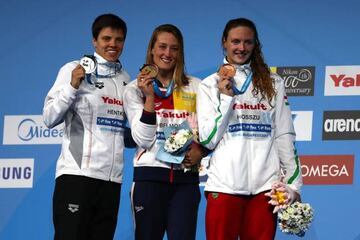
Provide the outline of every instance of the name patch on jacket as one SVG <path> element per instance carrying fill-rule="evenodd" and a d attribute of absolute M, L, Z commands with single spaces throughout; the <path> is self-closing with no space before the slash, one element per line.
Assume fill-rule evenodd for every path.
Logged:
<path fill-rule="evenodd" d="M 103 104 L 99 104 L 97 113 L 96 122 L 97 125 L 100 126 L 100 130 L 104 131 L 119 132 L 123 131 L 124 128 L 126 123 L 122 100 L 111 96 L 101 96 L 101 101 L 99 101 Z"/>
<path fill-rule="evenodd" d="M 263 138 L 270 137 L 272 131 L 271 108 L 267 104 L 263 103 L 240 102 L 236 101 L 233 106 L 233 114 L 229 120 L 228 132 L 231 137 L 257 138 Z"/>
<path fill-rule="evenodd" d="M 178 126 L 190 116 L 192 112 L 196 112 L 196 93 L 179 91 L 174 91 L 172 95 L 165 99 L 155 96 L 155 109 L 157 116 L 158 127 L 157 128 L 157 140 L 165 140 L 163 129 L 169 126 Z"/>

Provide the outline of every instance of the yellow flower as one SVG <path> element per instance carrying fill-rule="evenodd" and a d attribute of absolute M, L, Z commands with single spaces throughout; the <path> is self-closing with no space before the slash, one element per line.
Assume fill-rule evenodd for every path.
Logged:
<path fill-rule="evenodd" d="M 277 201 L 280 205 L 285 203 L 285 201 L 287 198 L 285 192 L 280 191 L 276 191 L 275 193 L 276 199 Z"/>

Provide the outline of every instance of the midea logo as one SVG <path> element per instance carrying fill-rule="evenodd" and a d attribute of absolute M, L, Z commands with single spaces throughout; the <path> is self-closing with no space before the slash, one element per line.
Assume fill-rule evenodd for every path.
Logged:
<path fill-rule="evenodd" d="M 20 139 L 24 141 L 29 141 L 33 139 L 34 138 L 41 138 L 58 137 L 62 137 L 64 131 L 60 131 L 56 129 L 43 128 L 43 126 L 39 126 L 35 121 L 29 118 L 26 118 L 19 123 L 18 130 L 18 134 L 17 134 Z"/>

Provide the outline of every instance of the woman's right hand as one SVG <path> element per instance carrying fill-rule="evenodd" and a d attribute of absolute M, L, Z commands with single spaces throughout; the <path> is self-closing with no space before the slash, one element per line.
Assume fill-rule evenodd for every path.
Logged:
<path fill-rule="evenodd" d="M 153 78 L 151 78 L 149 74 L 144 74 L 140 72 L 137 77 L 137 80 L 138 88 L 142 91 L 146 98 L 148 97 L 152 97 L 154 96 L 154 92 L 152 84 Z"/>
<path fill-rule="evenodd" d="M 220 76 L 220 78 L 218 82 L 218 88 L 220 92 L 220 93 L 233 97 L 234 95 L 234 91 L 233 93 L 232 87 L 233 81 L 232 83 L 232 78 L 228 76 Z"/>

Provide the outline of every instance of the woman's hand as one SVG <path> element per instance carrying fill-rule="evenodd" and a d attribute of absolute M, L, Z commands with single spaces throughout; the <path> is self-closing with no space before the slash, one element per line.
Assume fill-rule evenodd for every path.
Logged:
<path fill-rule="evenodd" d="M 232 97 L 233 95 L 234 97 L 234 93 L 232 89 L 233 84 L 232 79 L 231 77 L 225 76 L 220 76 L 220 78 L 218 82 L 218 88 L 220 92 L 221 93 Z"/>

